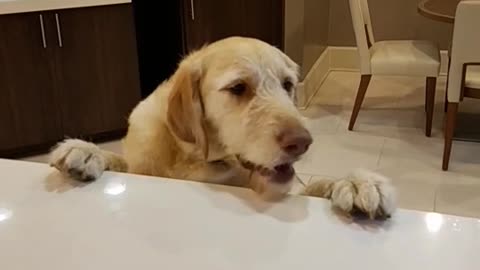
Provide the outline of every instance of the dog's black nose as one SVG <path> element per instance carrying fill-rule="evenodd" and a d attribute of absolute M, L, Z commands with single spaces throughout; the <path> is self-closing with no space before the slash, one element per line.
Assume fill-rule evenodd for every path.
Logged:
<path fill-rule="evenodd" d="M 279 143 L 281 148 L 288 154 L 293 157 L 297 157 L 305 153 L 308 149 L 311 144 L 312 144 L 313 140 L 309 132 L 304 128 L 296 128 L 283 132 L 278 138 Z"/>

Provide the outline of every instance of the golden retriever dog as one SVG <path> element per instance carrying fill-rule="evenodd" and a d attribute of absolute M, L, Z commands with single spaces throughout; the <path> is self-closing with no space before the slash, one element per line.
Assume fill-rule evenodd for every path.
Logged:
<path fill-rule="evenodd" d="M 58 145 L 51 153 L 50 164 L 69 177 L 82 181 L 90 181 L 98 178 L 107 170 L 246 187 L 250 188 L 269 199 L 282 197 L 290 190 L 295 174 L 293 165 L 308 149 L 313 140 L 305 125 L 304 120 L 294 104 L 295 91 L 298 81 L 298 66 L 280 50 L 264 42 L 250 38 L 232 37 L 211 44 L 185 57 L 172 77 L 163 83 L 134 109 L 129 118 L 128 132 L 123 141 L 123 156 L 102 150 L 92 143 L 74 139 L 68 139 Z M 345 179 L 334 181 L 329 180 L 321 181 L 306 187 L 303 194 L 331 199 L 333 205 L 347 213 L 358 211 L 366 214 L 371 218 L 389 216 L 394 209 L 394 192 L 387 179 L 379 175 L 365 171 L 357 171 Z"/>

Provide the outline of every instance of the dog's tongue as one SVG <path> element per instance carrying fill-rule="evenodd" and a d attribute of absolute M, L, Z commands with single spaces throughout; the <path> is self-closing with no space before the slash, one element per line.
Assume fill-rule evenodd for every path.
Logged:
<path fill-rule="evenodd" d="M 287 183 L 292 180 L 295 174 L 295 171 L 292 165 L 293 164 L 283 164 L 275 167 L 275 172 L 274 174 L 270 176 L 270 180 L 273 182 L 281 184 Z"/>

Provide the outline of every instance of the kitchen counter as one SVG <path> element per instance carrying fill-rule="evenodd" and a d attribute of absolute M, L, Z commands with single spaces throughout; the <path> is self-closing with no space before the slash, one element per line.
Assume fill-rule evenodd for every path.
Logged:
<path fill-rule="evenodd" d="M 51 10 L 74 8 L 97 6 L 117 4 L 131 3 L 131 0 L 0 0 L 0 14 L 8 14 L 29 12 Z"/>
<path fill-rule="evenodd" d="M 409 269 L 414 270 L 432 269 L 437 270 L 477 270 L 480 263 L 480 221 L 476 219 L 415 211 L 399 210 L 386 222 L 351 221 L 334 214 L 327 200 L 292 195 L 282 202 L 272 203 L 262 202 L 252 190 L 135 175 L 107 172 L 97 181 L 87 184 L 64 180 L 55 170 L 46 165 L 0 159 L 0 269 L 18 270 L 45 269 L 55 270 L 112 269 L 211 269 L 276 269 L 325 269 L 346 270 L 350 269 L 391 270 Z"/>

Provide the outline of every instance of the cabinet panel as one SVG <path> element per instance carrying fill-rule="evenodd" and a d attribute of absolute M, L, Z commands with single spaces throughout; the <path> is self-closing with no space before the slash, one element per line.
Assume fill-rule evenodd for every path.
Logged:
<path fill-rule="evenodd" d="M 279 48 L 283 49 L 284 18 L 284 0 L 264 0 L 260 1 L 250 0 L 245 0 L 245 14 L 246 18 L 245 23 L 245 31 L 247 36 L 257 38 L 265 41 Z"/>
<path fill-rule="evenodd" d="M 62 136 L 57 97 L 54 87 L 54 80 L 53 69 L 49 58 L 52 48 L 46 36 L 42 39 L 42 33 L 40 13 L 5 15 L 0 16 L 0 123 L 1 127 L 0 134 L 0 150 L 4 151 L 20 147 L 42 144 L 59 140 Z M 47 23 L 45 16 L 42 15 L 44 31 Z"/>
<path fill-rule="evenodd" d="M 184 0 L 184 19 L 185 43 L 188 50 L 196 49 L 205 44 L 230 36 L 245 36 L 258 38 L 278 47 L 282 49 L 283 29 L 283 0 L 232 0 L 228 1 L 218 0 Z"/>
<path fill-rule="evenodd" d="M 63 123 L 65 135 L 74 137 L 109 132 L 126 128 L 128 115 L 133 108 L 140 100 L 140 93 L 135 36 L 131 5 L 115 5 L 100 7 L 65 10 L 58 11 L 52 15 L 58 16 L 58 26 L 60 34 L 57 49 L 55 55 L 57 78 L 61 100 Z"/>

